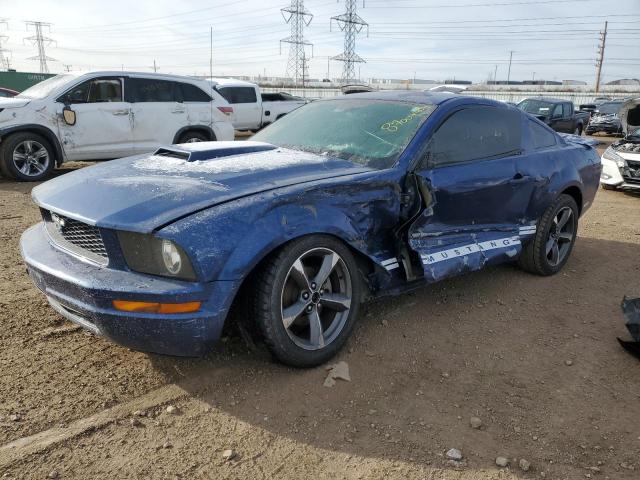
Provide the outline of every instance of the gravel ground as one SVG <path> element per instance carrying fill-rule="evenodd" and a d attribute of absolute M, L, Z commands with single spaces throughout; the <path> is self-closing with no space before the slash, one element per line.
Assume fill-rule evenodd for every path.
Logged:
<path fill-rule="evenodd" d="M 339 380 L 332 389 L 322 386 L 327 373 L 323 368 L 300 371 L 274 364 L 263 350 L 250 352 L 238 338 L 227 339 L 206 359 L 183 359 L 133 352 L 89 335 L 55 313 L 27 277 L 19 256 L 18 241 L 21 232 L 40 218 L 28 195 L 33 185 L 0 180 L 0 323 L 0 477 L 5 478 L 347 478 L 450 479 L 569 478 L 637 479 L 640 475 L 640 363 L 620 348 L 615 337 L 627 335 L 619 305 L 623 295 L 640 296 L 640 196 L 601 190 L 589 212 L 582 219 L 575 251 L 563 272 L 551 278 L 534 277 L 509 264 L 439 283 L 409 294 L 368 305 L 349 343 L 337 359 L 348 362 L 351 382 Z M 452 447 L 461 451 L 462 461 L 449 460 L 446 454 Z M 508 467 L 496 467 L 496 457 L 505 457 Z"/>

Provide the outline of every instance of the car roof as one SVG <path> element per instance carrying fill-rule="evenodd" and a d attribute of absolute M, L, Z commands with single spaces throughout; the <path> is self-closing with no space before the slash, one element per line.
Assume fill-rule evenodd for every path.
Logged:
<path fill-rule="evenodd" d="M 255 87 L 257 84 L 246 81 L 237 79 L 229 78 L 211 78 L 212 83 L 223 86 L 240 86 Z"/>
<path fill-rule="evenodd" d="M 203 82 L 205 80 L 191 76 L 172 74 L 167 74 L 152 72 L 147 72 L 114 70 L 110 71 L 94 70 L 87 70 L 85 71 L 79 71 L 65 72 L 64 75 L 69 75 L 78 77 L 86 75 L 97 76 L 141 76 L 149 78 L 154 78 L 167 80 L 184 81 L 199 83 Z"/>
<path fill-rule="evenodd" d="M 444 92 L 418 91 L 394 90 L 379 91 L 359 93 L 355 93 L 342 96 L 331 97 L 330 100 L 341 100 L 364 99 L 377 100 L 400 101 L 423 104 L 438 105 L 447 100 L 461 98 L 461 95 Z"/>
<path fill-rule="evenodd" d="M 560 103 L 564 103 L 571 102 L 568 100 L 555 98 L 551 97 L 538 96 L 536 97 L 528 97 L 524 100 L 538 100 L 550 103 L 554 103 L 555 104 Z"/>

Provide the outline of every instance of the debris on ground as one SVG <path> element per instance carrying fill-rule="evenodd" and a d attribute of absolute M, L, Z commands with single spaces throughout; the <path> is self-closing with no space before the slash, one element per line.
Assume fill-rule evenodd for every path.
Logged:
<path fill-rule="evenodd" d="M 525 459 L 520 459 L 519 464 L 520 469 L 521 469 L 526 472 L 527 471 L 529 471 L 531 465 L 530 462 Z"/>
<path fill-rule="evenodd" d="M 470 426 L 475 429 L 480 429 L 482 426 L 482 421 L 480 418 L 476 417 L 471 417 L 470 420 Z"/>
<path fill-rule="evenodd" d="M 226 449 L 225 451 L 224 449 L 222 456 L 224 461 L 229 461 L 236 457 L 236 453 L 234 450 L 230 449 Z"/>
<path fill-rule="evenodd" d="M 58 472 L 54 470 L 49 473 L 47 477 L 50 479 L 58 479 L 59 477 L 59 476 Z"/>
<path fill-rule="evenodd" d="M 329 372 L 324 382 L 324 387 L 334 387 L 336 378 L 337 379 L 351 382 L 348 363 L 344 361 L 339 362 L 328 367 L 327 368 L 328 372 Z"/>
<path fill-rule="evenodd" d="M 624 297 L 621 306 L 626 319 L 625 324 L 634 341 L 627 341 L 617 338 L 622 347 L 630 353 L 640 359 L 640 298 L 628 299 Z"/>
<path fill-rule="evenodd" d="M 573 361 L 571 360 L 566 360 L 565 363 L 565 365 L 570 366 L 574 365 L 573 364 Z"/>
<path fill-rule="evenodd" d="M 178 408 L 173 405 L 170 405 L 166 407 L 166 411 L 168 414 L 177 415 L 179 412 Z"/>
<path fill-rule="evenodd" d="M 496 465 L 499 467 L 503 468 L 508 466 L 509 465 L 509 461 L 508 458 L 500 456 L 498 456 L 495 461 Z"/>
<path fill-rule="evenodd" d="M 453 448 L 452 448 L 446 452 L 446 457 L 449 459 L 459 461 L 463 459 L 463 457 L 462 453 L 459 449 Z"/>

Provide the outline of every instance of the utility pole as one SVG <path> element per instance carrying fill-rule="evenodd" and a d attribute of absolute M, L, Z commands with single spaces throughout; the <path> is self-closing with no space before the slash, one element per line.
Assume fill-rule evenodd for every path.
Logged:
<path fill-rule="evenodd" d="M 210 27 L 210 76 L 210 80 L 214 79 L 213 78 L 213 27 Z"/>
<path fill-rule="evenodd" d="M 601 74 L 604 57 L 606 41 L 607 33 L 608 22 L 605 21 L 604 31 L 600 31 L 600 41 L 598 49 L 599 57 L 596 63 L 597 70 L 596 77 L 595 93 L 599 93 L 601 78 Z"/>
<path fill-rule="evenodd" d="M 9 70 L 10 66 L 10 52 L 2 47 L 2 43 L 8 40 L 8 37 L 4 35 L 0 35 L 0 70 L 1 68 Z M 4 25 L 8 27 L 7 19 L 0 18 L 0 26 Z M 4 53 L 7 52 L 7 54 Z"/>
<path fill-rule="evenodd" d="M 291 24 L 291 31 L 290 36 L 284 39 L 280 40 L 280 48 L 282 48 L 282 43 L 289 43 L 289 54 L 286 71 L 286 76 L 290 77 L 296 84 L 302 79 L 304 83 L 304 71 L 306 59 L 305 46 L 311 46 L 313 58 L 313 44 L 305 40 L 304 33 L 304 27 L 309 26 L 314 16 L 304 7 L 304 0 L 291 0 L 290 6 L 281 9 L 281 13 L 286 23 Z"/>
<path fill-rule="evenodd" d="M 508 71 L 507 81 L 507 85 L 509 85 L 510 79 L 510 75 L 512 60 L 513 55 L 514 51 L 510 51 L 510 55 Z"/>
<path fill-rule="evenodd" d="M 532 79 L 533 84 L 535 81 L 535 73 L 537 72 L 533 72 Z"/>
<path fill-rule="evenodd" d="M 156 61 L 154 58 L 153 65 L 153 69 L 154 73 L 157 73 L 157 68 Z"/>
<path fill-rule="evenodd" d="M 346 8 L 346 13 L 330 18 L 330 31 L 334 20 L 340 29 L 344 34 L 344 52 L 332 58 L 335 60 L 343 62 L 343 67 L 342 82 L 347 83 L 355 78 L 355 63 L 363 63 L 366 61 L 355 53 L 355 43 L 356 35 L 366 27 L 368 37 L 369 25 L 357 13 L 357 0 L 345 0 Z"/>
<path fill-rule="evenodd" d="M 63 64 L 64 69 L 68 72 L 71 71 L 72 65 L 70 64 Z"/>
<path fill-rule="evenodd" d="M 327 57 L 327 77 L 326 75 L 327 80 L 331 80 L 330 77 L 330 58 L 332 57 Z"/>
<path fill-rule="evenodd" d="M 38 48 L 38 55 L 28 58 L 30 60 L 39 60 L 40 66 L 40 73 L 49 73 L 49 69 L 46 61 L 55 61 L 55 59 L 47 56 L 45 52 L 45 47 L 56 42 L 53 39 L 43 36 L 42 31 L 44 27 L 50 29 L 51 24 L 37 21 L 26 21 L 27 30 L 31 25 L 35 30 L 35 35 L 24 39 L 25 41 L 29 41 Z"/>
<path fill-rule="evenodd" d="M 497 71 L 498 65 L 495 65 L 494 72 L 493 80 L 494 82 L 494 86 L 496 83 Z"/>

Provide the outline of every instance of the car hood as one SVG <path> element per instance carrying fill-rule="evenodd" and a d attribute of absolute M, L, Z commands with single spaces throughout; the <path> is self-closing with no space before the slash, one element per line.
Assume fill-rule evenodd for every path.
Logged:
<path fill-rule="evenodd" d="M 8 98 L 0 98 L 0 109 L 4 109 L 17 108 L 23 107 L 29 104 L 31 100 L 26 98 L 21 98 L 12 97 Z"/>
<path fill-rule="evenodd" d="M 149 233 L 191 213 L 241 197 L 295 184 L 370 171 L 369 169 L 345 160 L 253 142 L 204 142 L 163 148 L 155 153 L 124 158 L 80 169 L 44 183 L 33 189 L 34 202 L 44 208 L 95 226 L 145 233 Z"/>
<path fill-rule="evenodd" d="M 620 122 L 619 117 L 615 114 L 606 114 L 594 113 L 591 118 L 591 119 L 590 123 L 618 123 Z"/>
<path fill-rule="evenodd" d="M 635 129 L 640 127 L 640 97 L 636 98 L 630 99 L 621 107 L 619 115 L 623 130 L 627 133 Z"/>

